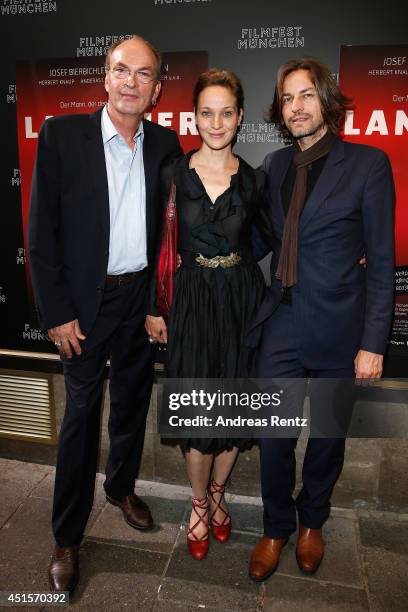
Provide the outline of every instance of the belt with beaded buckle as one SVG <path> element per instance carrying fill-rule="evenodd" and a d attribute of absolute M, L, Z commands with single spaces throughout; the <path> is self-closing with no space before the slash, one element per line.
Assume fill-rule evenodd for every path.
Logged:
<path fill-rule="evenodd" d="M 233 252 L 228 255 L 224 256 L 216 256 L 212 258 L 205 258 L 202 254 L 198 254 L 195 258 L 195 260 L 199 266 L 210 268 L 219 268 L 217 267 L 227 268 L 232 267 L 237 265 L 241 262 L 242 258 L 237 252 Z"/>

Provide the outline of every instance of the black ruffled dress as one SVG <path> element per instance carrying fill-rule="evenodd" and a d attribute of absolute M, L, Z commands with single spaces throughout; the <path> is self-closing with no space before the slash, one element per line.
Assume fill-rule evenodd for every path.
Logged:
<path fill-rule="evenodd" d="M 228 378 L 245 377 L 248 373 L 248 354 L 243 345 L 246 330 L 262 299 L 265 285 L 262 273 L 252 255 L 251 242 L 251 226 L 255 222 L 260 203 L 263 176 L 240 158 L 238 173 L 232 176 L 230 187 L 212 203 L 196 170 L 188 168 L 193 151 L 177 162 L 173 172 L 176 188 L 179 251 L 183 263 L 176 273 L 174 299 L 168 324 L 167 375 L 172 378 Z M 247 445 L 245 440 L 225 439 L 197 439 L 180 439 L 182 449 L 195 448 L 205 453 L 219 452 L 236 446 L 243 447 Z M 195 259 L 201 255 L 208 260 L 218 256 L 229 256 L 232 252 L 242 257 L 239 263 L 230 267 L 201 267 Z M 152 303 L 151 314 L 158 314 Z"/>

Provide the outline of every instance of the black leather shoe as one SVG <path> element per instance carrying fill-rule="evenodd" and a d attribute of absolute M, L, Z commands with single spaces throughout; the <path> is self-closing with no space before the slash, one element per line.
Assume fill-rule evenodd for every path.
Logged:
<path fill-rule="evenodd" d="M 119 507 L 122 511 L 126 522 L 132 527 L 139 530 L 148 530 L 154 528 L 154 522 L 150 511 L 146 503 L 133 493 L 133 494 L 127 496 L 121 500 L 114 499 L 107 495 L 106 496 L 107 501 L 113 505 Z"/>
<path fill-rule="evenodd" d="M 51 591 L 67 591 L 71 594 L 79 581 L 79 565 L 78 561 L 79 551 L 79 546 L 71 547 L 61 547 L 55 545 L 48 570 L 49 583 Z"/>

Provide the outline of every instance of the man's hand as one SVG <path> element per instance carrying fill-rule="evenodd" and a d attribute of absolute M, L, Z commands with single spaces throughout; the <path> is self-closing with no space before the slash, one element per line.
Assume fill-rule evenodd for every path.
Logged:
<path fill-rule="evenodd" d="M 376 380 L 381 378 L 383 367 L 383 355 L 378 354 L 363 350 L 359 350 L 354 361 L 355 369 L 356 379 L 371 379 Z"/>
<path fill-rule="evenodd" d="M 145 328 L 149 337 L 156 341 L 160 343 L 167 343 L 167 328 L 164 320 L 162 316 L 157 317 L 149 315 L 146 315 Z"/>
<path fill-rule="evenodd" d="M 79 340 L 85 340 L 85 336 L 81 331 L 79 323 L 77 319 L 74 320 L 53 328 L 48 329 L 48 335 L 50 339 L 57 347 L 61 354 L 63 354 L 70 359 L 73 355 L 72 348 L 78 356 L 82 353 Z"/>

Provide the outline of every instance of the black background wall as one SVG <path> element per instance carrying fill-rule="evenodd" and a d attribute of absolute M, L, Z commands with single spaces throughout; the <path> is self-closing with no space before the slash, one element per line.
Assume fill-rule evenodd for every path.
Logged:
<path fill-rule="evenodd" d="M 20 60 L 66 57 L 99 56 L 102 64 L 105 50 L 116 36 L 139 33 L 163 51 L 208 50 L 209 66 L 225 67 L 236 71 L 242 79 L 246 95 L 246 107 L 244 124 L 235 150 L 251 163 L 258 165 L 268 151 L 283 146 L 278 137 L 265 123 L 263 115 L 271 100 L 276 72 L 279 65 L 291 57 L 314 54 L 328 64 L 335 74 L 338 70 L 339 49 L 341 44 L 402 44 L 406 42 L 406 15 L 403 2 L 391 0 L 386 3 L 378 1 L 355 2 L 348 0 L 335 4 L 321 0 L 307 3 L 279 3 L 266 0 L 130 0 L 84 0 L 80 2 L 61 0 L 50 2 L 15 0 L 0 0 L 0 22 L 2 49 L 0 101 L 2 144 L 2 162 L 0 168 L 1 202 L 0 253 L 0 348 L 49 351 L 51 346 L 45 341 L 37 338 L 23 339 L 24 328 L 29 320 L 22 233 L 16 118 L 15 63 Z"/>

